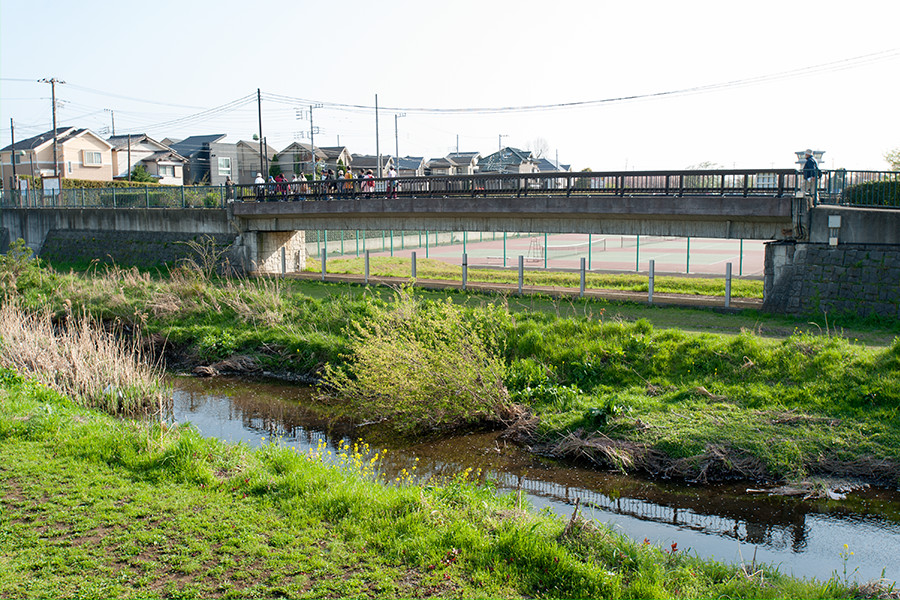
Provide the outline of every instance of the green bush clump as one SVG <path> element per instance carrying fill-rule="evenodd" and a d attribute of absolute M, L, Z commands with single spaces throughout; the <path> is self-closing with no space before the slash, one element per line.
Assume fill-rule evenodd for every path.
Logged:
<path fill-rule="evenodd" d="M 900 179 L 896 179 L 869 182 L 851 186 L 845 189 L 842 194 L 842 202 L 853 205 L 900 207 Z"/>
<path fill-rule="evenodd" d="M 501 356 L 504 330 L 508 327 L 508 313 L 495 307 L 465 309 L 455 305 L 448 299 L 442 302 L 426 302 L 418 298 L 407 288 L 398 292 L 393 301 L 366 320 L 352 323 L 348 333 L 350 350 L 342 365 L 325 365 L 323 384 L 339 397 L 344 411 L 358 418 L 387 420 L 397 430 L 408 432 L 432 428 L 454 427 L 486 420 L 502 419 L 509 408 L 509 396 L 503 381 L 505 366 Z"/>

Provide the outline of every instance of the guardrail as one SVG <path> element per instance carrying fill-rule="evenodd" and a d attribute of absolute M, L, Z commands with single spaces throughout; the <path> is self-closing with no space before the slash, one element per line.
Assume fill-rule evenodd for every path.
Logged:
<path fill-rule="evenodd" d="M 717 170 L 592 172 L 507 174 L 486 173 L 471 175 L 286 181 L 275 183 L 223 186 L 157 186 L 141 188 L 87 188 L 63 189 L 49 194 L 36 189 L 25 193 L 5 189 L 0 206 L 36 208 L 223 208 L 228 202 L 271 201 L 320 201 L 350 199 L 419 197 L 517 197 L 540 196 L 564 197 L 655 196 L 678 198 L 688 196 L 759 197 L 792 197 L 801 189 L 802 178 L 796 170 Z M 855 206 L 900 208 L 900 172 L 834 170 L 822 171 L 814 183 L 813 203 Z"/>

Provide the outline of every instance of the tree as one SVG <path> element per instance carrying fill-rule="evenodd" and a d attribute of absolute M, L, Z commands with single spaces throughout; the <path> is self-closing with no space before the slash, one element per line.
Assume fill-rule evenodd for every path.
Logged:
<path fill-rule="evenodd" d="M 131 182 L 142 182 L 146 183 L 156 181 L 149 173 L 144 165 L 138 164 L 133 170 L 131 174 Z"/>
<path fill-rule="evenodd" d="M 526 149 L 530 151 L 534 159 L 540 159 L 547 155 L 549 151 L 549 144 L 546 139 L 540 137 L 530 141 Z"/>
<path fill-rule="evenodd" d="M 887 152 L 883 155 L 885 160 L 890 164 L 891 170 L 896 171 L 900 171 L 900 148 L 896 148 Z"/>

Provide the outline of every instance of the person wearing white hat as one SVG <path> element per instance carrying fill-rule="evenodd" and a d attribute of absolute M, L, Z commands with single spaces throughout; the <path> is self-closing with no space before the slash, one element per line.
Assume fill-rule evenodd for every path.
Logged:
<path fill-rule="evenodd" d="M 811 149 L 805 151 L 805 162 L 801 171 L 803 187 L 802 191 L 807 200 L 807 206 L 811 206 L 817 187 L 817 182 L 820 175 L 820 171 Z"/>
<path fill-rule="evenodd" d="M 265 181 L 262 176 L 260 172 L 258 172 L 254 181 L 254 184 L 256 192 L 257 200 L 261 200 L 264 194 L 265 186 Z"/>

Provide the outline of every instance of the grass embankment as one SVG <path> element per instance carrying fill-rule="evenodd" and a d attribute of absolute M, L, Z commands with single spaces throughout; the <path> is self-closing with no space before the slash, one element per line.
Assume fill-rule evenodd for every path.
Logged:
<path fill-rule="evenodd" d="M 859 591 L 837 575 L 827 583 L 791 579 L 766 566 L 736 567 L 694 558 L 683 547 L 659 548 L 628 539 L 578 518 L 570 523 L 519 507 L 514 496 L 498 498 L 490 487 L 473 483 L 465 474 L 448 481 L 415 486 L 408 478 L 387 486 L 372 474 L 374 456 L 364 448 L 345 448 L 337 467 L 318 452 L 307 456 L 273 444 L 255 450 L 205 439 L 188 427 L 171 428 L 146 421 L 124 421 L 82 408 L 49 388 L 4 369 L 0 374 L 0 557 L 0 597 L 322 597 L 345 596 L 428 597 L 667 597 L 802 598 L 851 597 Z"/>
<path fill-rule="evenodd" d="M 725 278 L 695 277 L 655 276 L 654 281 L 654 291 L 660 293 L 713 296 L 725 296 Z M 637 274 L 603 273 L 588 272 L 585 278 L 586 288 L 646 292 L 650 289 L 647 276 Z M 539 270 L 531 269 L 524 272 L 524 286 L 561 287 L 579 289 L 581 275 L 577 272 Z M 462 281 L 462 267 L 434 259 L 416 259 L 417 278 L 423 279 L 457 281 Z M 370 257 L 370 276 L 408 278 L 411 274 L 411 260 L 397 257 Z M 474 282 L 518 284 L 518 270 L 512 269 L 470 268 L 466 271 L 468 280 Z M 329 274 L 347 274 L 362 275 L 365 271 L 365 263 L 363 258 L 328 259 L 326 269 Z M 759 280 L 736 278 L 732 280 L 731 295 L 735 298 L 763 298 L 763 282 Z M 311 260 L 305 270 L 312 272 L 321 273 L 321 263 Z"/>
<path fill-rule="evenodd" d="M 570 304 L 581 309 L 577 317 L 509 310 L 504 303 L 475 296 L 455 295 L 464 305 L 448 305 L 445 296 L 415 293 L 414 300 L 384 300 L 378 294 L 342 292 L 350 288 L 275 280 L 209 279 L 194 271 L 174 270 L 166 279 L 115 268 L 88 274 L 62 274 L 30 264 L 16 276 L 15 290 L 27 307 L 53 306 L 62 314 L 84 310 L 102 319 L 138 323 L 146 333 L 177 348 L 187 364 L 208 364 L 214 368 L 321 374 L 326 364 L 348 375 L 342 388 L 350 401 L 337 403 L 353 418 L 387 419 L 407 431 L 513 417 L 512 402 L 519 403 L 539 419 L 528 427 L 529 440 L 560 455 L 584 458 L 623 470 L 711 479 L 737 476 L 771 480 L 830 474 L 896 483 L 900 462 L 900 341 L 874 349 L 839 336 L 796 333 L 774 341 L 748 332 L 726 336 L 655 329 L 646 321 L 622 322 L 609 317 L 616 307 L 600 303 Z M 331 295 L 314 299 L 305 291 L 327 289 Z M 755 315 L 748 325 L 759 325 L 762 317 Z M 701 310 L 688 313 L 703 319 Z"/>

